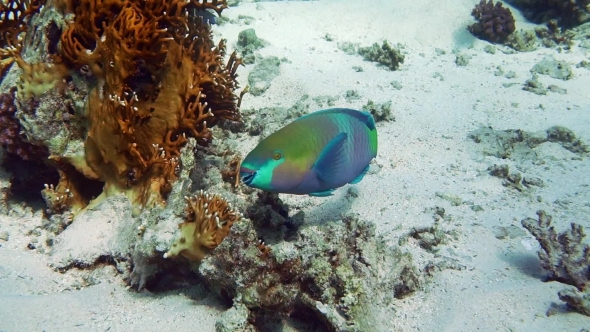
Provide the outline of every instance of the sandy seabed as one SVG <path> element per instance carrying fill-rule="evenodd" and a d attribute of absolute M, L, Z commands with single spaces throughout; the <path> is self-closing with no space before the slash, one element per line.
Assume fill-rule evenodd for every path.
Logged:
<path fill-rule="evenodd" d="M 468 136 L 470 132 L 486 126 L 497 130 L 518 129 L 528 132 L 541 132 L 553 126 L 567 127 L 586 143 L 590 143 L 590 70 L 574 65 L 588 59 L 590 50 L 576 46 L 560 53 L 554 48 L 540 48 L 531 52 L 504 53 L 500 49 L 492 54 L 483 50 L 489 43 L 474 38 L 465 28 L 473 21 L 469 13 L 477 1 L 386 0 L 362 1 L 324 0 L 244 3 L 223 12 L 230 22 L 214 27 L 214 38 L 227 37 L 230 50 L 236 46 L 238 32 L 250 27 L 269 44 L 258 51 L 261 56 L 274 56 L 287 59 L 280 65 L 280 74 L 261 96 L 246 95 L 242 106 L 243 110 L 275 106 L 290 107 L 302 97 L 336 96 L 335 106 L 359 109 L 370 100 L 376 103 L 391 102 L 395 121 L 378 123 L 380 149 L 373 170 L 356 187 L 359 196 L 346 209 L 376 223 L 378 232 L 393 242 L 413 228 L 432 224 L 432 208 L 443 207 L 450 220 L 445 226 L 459 234 L 437 253 L 455 258 L 466 268 L 442 270 L 421 290 L 392 304 L 397 311 L 390 324 L 392 331 L 579 331 L 590 326 L 589 317 L 559 309 L 555 315 L 545 315 L 553 303 L 561 305 L 556 293 L 566 286 L 555 282 L 542 282 L 545 275 L 537 258 L 538 242 L 520 226 L 520 221 L 543 209 L 553 216 L 557 230 L 565 230 L 571 221 L 589 227 L 590 160 L 567 150 L 557 143 L 546 142 L 531 149 L 535 157 L 502 159 L 484 154 L 484 148 Z M 161 294 L 131 292 L 117 276 L 106 277 L 91 287 L 72 287 L 66 276 L 47 267 L 47 256 L 27 250 L 27 223 L 37 223 L 40 215 L 29 208 L 1 217 L 0 228 L 10 234 L 8 241 L 0 241 L 0 331 L 215 331 L 215 322 L 226 306 L 198 286 Z M 339 50 L 338 43 L 349 42 L 365 46 L 386 40 L 404 45 L 405 61 L 399 70 L 392 71 Z M 326 220 L 343 213 L 342 201 L 348 190 L 344 188 L 327 198 L 280 195 L 294 211 L 305 210 L 307 222 Z M 567 90 L 566 94 L 550 92 L 542 96 L 521 89 L 531 75 L 530 69 L 548 55 L 571 64 L 574 78 L 564 81 L 540 74 L 540 82 Z M 494 164 L 509 165 L 510 169 L 541 180 L 545 185 L 520 191 L 504 186 L 502 179 L 489 175 L 488 168 Z M 256 137 L 238 142 L 243 155 L 257 143 Z M 417 246 L 409 248 L 418 261 L 432 255 Z M 518 29 L 534 27 L 514 11 Z M 245 86 L 251 65 L 239 69 L 241 85 Z M 456 65 L 457 55 L 470 57 L 467 66 Z M 355 90 L 358 98 L 345 98 L 349 90 Z M 254 18 L 247 26 L 240 14 Z"/>

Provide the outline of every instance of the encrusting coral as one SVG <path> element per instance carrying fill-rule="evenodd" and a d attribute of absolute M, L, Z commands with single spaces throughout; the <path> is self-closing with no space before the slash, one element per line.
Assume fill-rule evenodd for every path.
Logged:
<path fill-rule="evenodd" d="M 179 239 L 173 243 L 169 251 L 164 254 L 164 258 L 171 258 L 180 255 L 192 261 L 199 262 L 209 253 L 219 245 L 228 234 L 232 225 L 240 220 L 242 215 L 231 207 L 227 201 L 218 195 L 210 195 L 202 191 L 193 197 L 185 197 L 187 204 L 186 212 L 188 217 L 186 222 L 179 224 L 181 235 Z"/>
<path fill-rule="evenodd" d="M 17 85 L 18 89 L 18 96 L 21 101 L 25 101 L 35 97 L 38 97 L 58 85 L 61 90 L 65 89 L 66 83 L 64 80 L 68 75 L 68 70 L 58 57 L 53 57 L 53 61 L 58 61 L 53 63 L 45 63 L 45 62 L 30 64 L 23 60 L 19 53 L 14 52 L 14 60 L 22 71 Z"/>
<path fill-rule="evenodd" d="M 502 3 L 500 2 L 493 3 L 493 0 L 485 1 L 486 0 L 481 0 L 479 4 L 474 7 L 472 11 L 472 16 L 478 21 L 468 27 L 468 28 L 471 33 L 477 37 L 491 42 L 498 43 L 503 42 L 507 39 L 509 35 L 515 31 L 515 21 L 509 9 L 503 7 Z"/>
<path fill-rule="evenodd" d="M 15 103 L 16 87 L 12 87 L 8 93 L 0 94 L 0 146 L 8 153 L 13 154 L 24 160 L 34 160 L 45 157 L 46 158 L 48 154 L 47 149 L 31 144 L 24 139 L 21 133 L 21 127 L 19 122 L 15 115 L 17 109 Z"/>
<path fill-rule="evenodd" d="M 571 229 L 558 234 L 551 224 L 552 217 L 542 210 L 537 212 L 538 218 L 537 220 L 530 218 L 522 220 L 522 225 L 536 238 L 540 245 L 542 250 L 538 252 L 542 267 L 549 272 L 548 279 L 575 286 L 578 290 L 568 289 L 559 292 L 560 299 L 575 309 L 590 316 L 590 246 L 583 243 L 585 235 L 583 227 L 575 223 L 571 223 Z"/>

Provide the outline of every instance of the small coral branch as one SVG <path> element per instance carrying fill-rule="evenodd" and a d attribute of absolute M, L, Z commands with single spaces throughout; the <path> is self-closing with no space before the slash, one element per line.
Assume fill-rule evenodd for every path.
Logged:
<path fill-rule="evenodd" d="M 3 0 L 0 4 L 0 48 L 4 48 L 7 46 L 17 47 L 19 43 L 19 34 L 27 30 L 27 19 L 34 14 L 38 12 L 41 7 L 46 2 L 43 0 Z"/>
<path fill-rule="evenodd" d="M 191 0 L 192 5 L 196 7 L 197 9 L 202 10 L 210 9 L 214 10 L 220 15 L 222 11 L 228 7 L 227 2 L 226 0 Z"/>
<path fill-rule="evenodd" d="M 558 295 L 561 300 L 566 303 L 572 308 L 585 315 L 590 316 L 590 292 L 581 292 L 575 289 L 571 288 L 572 289 L 565 289 L 558 292 Z"/>
<path fill-rule="evenodd" d="M 22 37 L 21 34 L 27 32 L 27 21 L 32 15 L 38 12 L 41 7 L 45 2 L 44 0 L 6 0 L 0 1 L 0 79 L 14 61 L 14 54 L 19 52 L 22 46 L 20 42 Z"/>
<path fill-rule="evenodd" d="M 590 246 L 583 243 L 585 237 L 585 233 L 582 226 L 574 223 L 570 225 L 571 229 L 558 234 L 551 224 L 552 217 L 541 210 L 537 212 L 538 218 L 537 220 L 530 218 L 522 220 L 522 224 L 537 240 L 541 244 L 541 249 L 538 253 L 543 268 L 550 273 L 549 280 L 553 280 L 570 285 L 574 286 L 578 289 L 567 289 L 559 292 L 560 299 L 565 302 L 571 307 L 584 314 L 590 315 L 590 267 Z"/>
<path fill-rule="evenodd" d="M 590 246 L 584 244 L 583 241 L 585 234 L 582 226 L 571 222 L 571 230 L 557 234 L 554 228 L 551 224 L 552 217 L 541 210 L 537 212 L 538 218 L 537 220 L 530 218 L 522 220 L 522 224 L 540 243 L 542 250 L 538 252 L 542 267 L 550 273 L 549 280 L 553 280 L 574 286 L 582 291 L 589 285 L 590 277 Z"/>
<path fill-rule="evenodd" d="M 220 196 L 207 194 L 202 191 L 193 197 L 185 197 L 187 204 L 186 211 L 188 215 L 188 220 L 179 225 L 181 235 L 179 239 L 173 243 L 169 251 L 164 254 L 164 258 L 169 258 L 181 255 L 192 261 L 200 262 L 203 258 L 219 245 L 229 233 L 232 225 L 240 220 L 242 216 L 239 212 L 233 210 L 230 204 Z"/>

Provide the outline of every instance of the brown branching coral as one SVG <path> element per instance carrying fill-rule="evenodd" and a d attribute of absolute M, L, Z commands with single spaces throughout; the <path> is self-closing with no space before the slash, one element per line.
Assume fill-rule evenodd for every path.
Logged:
<path fill-rule="evenodd" d="M 57 187 L 52 184 L 44 184 L 45 188 L 40 192 L 48 207 L 50 213 L 59 213 L 70 212 L 74 214 L 84 208 L 88 203 L 86 191 L 92 184 L 79 179 L 82 175 L 80 175 L 69 165 L 58 165 L 58 171 L 60 178 Z M 82 182 L 86 188 L 80 188 Z"/>
<path fill-rule="evenodd" d="M 181 255 L 192 261 L 200 262 L 204 257 L 219 245 L 228 234 L 232 225 L 240 220 L 241 214 L 233 209 L 227 201 L 218 195 L 209 195 L 202 191 L 193 197 L 186 197 L 187 205 L 186 211 L 188 215 L 188 221 L 180 224 L 181 236 L 164 256 L 164 258 L 169 258 Z"/>
<path fill-rule="evenodd" d="M 509 35 L 515 31 L 515 21 L 509 9 L 503 7 L 502 3 L 500 2 L 493 3 L 493 0 L 485 1 L 486 0 L 481 0 L 479 4 L 474 7 L 472 11 L 472 16 L 478 21 L 468 27 L 469 31 L 477 37 L 494 43 L 497 43 L 505 41 Z"/>
<path fill-rule="evenodd" d="M 0 2 L 0 79 L 5 71 L 14 61 L 14 52 L 19 51 L 21 47 L 20 43 L 21 33 L 27 32 L 27 21 L 33 14 L 38 12 L 41 7 L 45 2 L 44 0 L 4 0 Z"/>
<path fill-rule="evenodd" d="M 236 71 L 241 62 L 233 53 L 225 64 L 225 40 L 213 45 L 209 26 L 189 17 L 188 10 L 212 9 L 219 13 L 227 6 L 226 1 L 212 0 L 173 1 L 159 0 L 140 1 L 126 0 L 73 0 L 75 20 L 63 33 L 61 40 L 64 60 L 77 69 L 88 68 L 96 78 L 97 84 L 88 97 L 87 110 L 89 129 L 85 145 L 86 167 L 80 171 L 106 183 L 104 194 L 123 192 L 137 204 L 143 205 L 162 201 L 167 195 L 178 171 L 178 156 L 188 137 L 195 137 L 200 144 L 208 144 L 211 139 L 211 128 L 223 119 L 240 121 L 234 90 L 237 88 Z"/>
<path fill-rule="evenodd" d="M 237 189 L 240 180 L 239 171 L 240 167 L 242 158 L 240 154 L 235 154 L 229 161 L 225 167 L 221 171 L 222 179 L 226 182 L 232 183 Z"/>

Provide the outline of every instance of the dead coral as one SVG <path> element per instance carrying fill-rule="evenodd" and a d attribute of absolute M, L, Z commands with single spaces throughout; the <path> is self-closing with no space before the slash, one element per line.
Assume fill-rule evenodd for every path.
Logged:
<path fill-rule="evenodd" d="M 227 6 L 225 1 L 215 0 L 171 1 L 157 0 L 143 1 L 121 0 L 72 0 L 75 19 L 63 33 L 61 38 L 63 59 L 76 69 L 88 68 L 97 81 L 97 85 L 90 93 L 87 104 L 89 127 L 85 148 L 86 165 L 76 165 L 80 172 L 105 183 L 105 196 L 122 191 L 138 206 L 158 203 L 165 199 L 178 172 L 178 156 L 188 137 L 195 137 L 200 144 L 207 145 L 212 137 L 210 128 L 223 119 L 240 120 L 234 91 L 237 87 L 236 71 L 241 62 L 233 53 L 225 64 L 225 40 L 213 45 L 209 26 L 198 20 L 190 20 L 187 11 L 211 9 L 219 13 Z"/>
<path fill-rule="evenodd" d="M 483 155 L 504 159 L 511 159 L 515 160 L 519 159 L 534 160 L 538 157 L 535 148 L 547 142 L 557 143 L 567 150 L 581 156 L 586 156 L 590 150 L 590 146 L 577 137 L 575 133 L 566 127 L 558 126 L 553 126 L 544 131 L 536 132 L 529 132 L 518 129 L 496 130 L 490 127 L 483 127 L 469 133 L 468 137 L 478 144 L 482 144 Z"/>
<path fill-rule="evenodd" d="M 551 223 L 552 217 L 541 210 L 537 212 L 538 220 L 530 218 L 522 220 L 522 224 L 537 240 L 542 247 L 538 254 L 543 268 L 549 272 L 548 279 L 571 285 L 578 289 L 566 289 L 559 292 L 559 298 L 573 308 L 581 313 L 590 316 L 590 280 L 590 246 L 583 243 L 585 236 L 583 227 L 575 223 L 571 223 L 570 230 L 557 234 Z"/>
<path fill-rule="evenodd" d="M 478 21 L 467 28 L 473 35 L 481 39 L 496 43 L 500 43 L 505 41 L 509 35 L 515 31 L 515 21 L 509 9 L 503 7 L 503 3 L 499 2 L 493 3 L 493 0 L 485 1 L 486 0 L 481 0 L 479 4 L 474 7 L 472 11 L 472 16 Z"/>
<path fill-rule="evenodd" d="M 558 295 L 561 301 L 565 302 L 570 307 L 585 315 L 590 316 L 590 292 L 586 291 L 585 292 L 581 292 L 575 289 L 565 289 L 558 292 Z"/>
<path fill-rule="evenodd" d="M 21 133 L 21 127 L 19 121 L 15 116 L 16 110 L 15 100 L 16 88 L 12 87 L 9 92 L 0 95 L 0 144 L 5 151 L 11 154 L 13 154 L 24 160 L 39 160 L 46 159 L 48 154 L 46 149 L 29 143 Z"/>
<path fill-rule="evenodd" d="M 207 256 L 199 266 L 199 271 L 212 289 L 222 296 L 229 297 L 236 303 L 244 304 L 257 324 L 266 317 L 279 317 L 285 315 L 312 315 L 310 319 L 323 322 L 329 330 L 350 331 L 387 330 L 374 317 L 379 310 L 386 308 L 384 304 L 413 292 L 421 284 L 411 256 L 387 245 L 380 239 L 376 237 L 374 224 L 361 220 L 356 216 L 349 216 L 340 221 L 332 222 L 325 225 L 314 225 L 302 226 L 289 239 L 271 245 L 272 250 L 267 250 L 267 245 L 261 246 L 255 229 L 248 220 L 234 225 L 231 233 L 217 249 L 214 255 Z"/>
<path fill-rule="evenodd" d="M 399 43 L 396 48 L 396 46 L 391 46 L 387 41 L 383 41 L 382 45 L 380 46 L 376 43 L 369 47 L 358 47 L 358 54 L 364 57 L 365 60 L 370 61 L 376 62 L 387 67 L 391 70 L 398 70 L 400 66 L 404 62 L 405 58 L 401 51 L 402 46 Z"/>
<path fill-rule="evenodd" d="M 179 239 L 173 243 L 171 248 L 164 256 L 164 258 L 169 258 L 181 255 L 190 260 L 199 262 L 208 254 L 219 245 L 228 234 L 233 224 L 239 221 L 241 217 L 240 213 L 232 209 L 231 205 L 224 199 L 217 195 L 209 195 L 202 191 L 193 197 L 186 197 L 187 205 L 186 211 L 188 215 L 188 221 L 180 224 L 181 235 Z"/>
<path fill-rule="evenodd" d="M 525 192 L 534 188 L 535 187 L 544 187 L 544 182 L 540 179 L 535 177 L 523 176 L 523 174 L 517 171 L 510 171 L 509 165 L 500 165 L 494 164 L 488 168 L 489 174 L 504 180 L 502 184 L 506 187 L 515 189 L 520 192 Z"/>
<path fill-rule="evenodd" d="M 537 220 L 530 218 L 522 220 L 522 224 L 539 242 L 541 249 L 538 253 L 543 268 L 549 272 L 548 279 L 575 286 L 582 292 L 590 285 L 590 246 L 584 244 L 583 241 L 585 234 L 583 227 L 575 223 L 571 223 L 571 230 L 557 234 L 554 228 L 551 224 L 552 217 L 541 210 L 537 212 L 538 218 Z"/>

